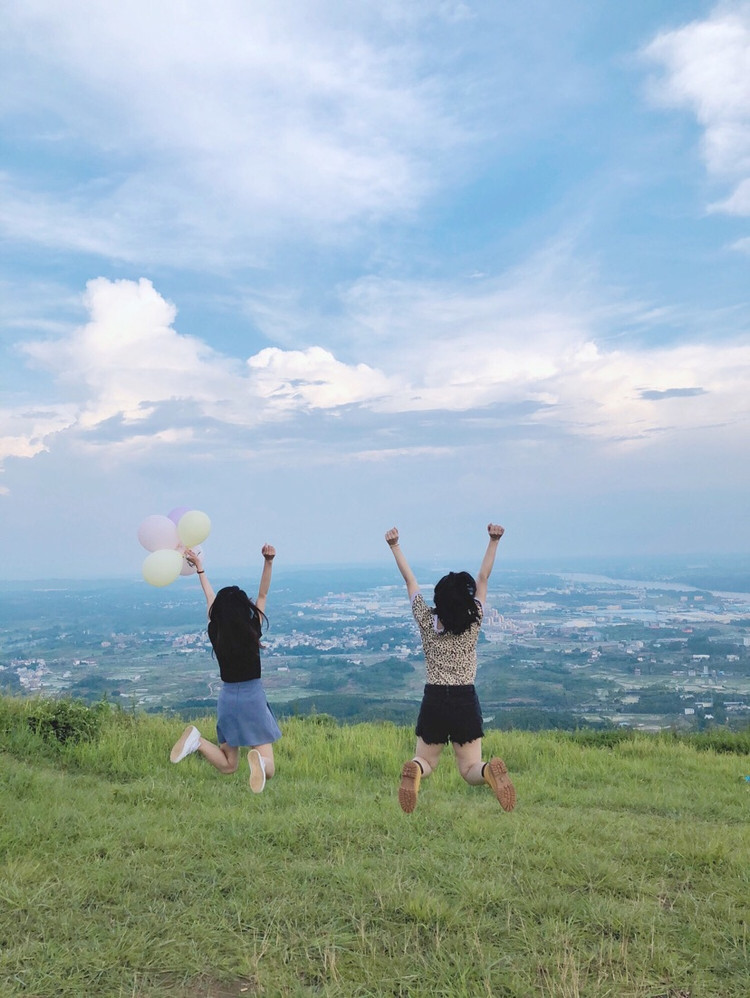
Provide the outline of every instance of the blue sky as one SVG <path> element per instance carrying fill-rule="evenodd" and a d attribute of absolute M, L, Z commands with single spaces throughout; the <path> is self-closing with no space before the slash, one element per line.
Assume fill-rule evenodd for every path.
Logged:
<path fill-rule="evenodd" d="M 748 377 L 750 370 L 750 3 L 584 0 L 359 2 L 134 1 L 118 7 L 85 0 L 9 0 L 0 48 L 2 302 L 1 509 L 7 578 L 138 573 L 143 556 L 134 535 L 143 517 L 184 505 L 205 510 L 214 523 L 205 558 L 226 567 L 252 563 L 264 541 L 274 542 L 288 564 L 373 561 L 389 556 L 381 536 L 395 523 L 412 558 L 479 560 L 489 519 L 506 524 L 506 557 L 748 552 Z"/>

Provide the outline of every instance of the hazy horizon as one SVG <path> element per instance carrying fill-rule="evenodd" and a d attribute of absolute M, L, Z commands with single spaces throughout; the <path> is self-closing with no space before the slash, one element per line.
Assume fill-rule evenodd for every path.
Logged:
<path fill-rule="evenodd" d="M 665 556 L 636 556 L 622 554 L 516 559 L 497 559 L 493 573 L 496 583 L 504 573 L 523 574 L 573 574 L 587 571 L 604 577 L 615 578 L 618 571 L 625 573 L 625 577 L 635 579 L 640 570 L 646 579 L 668 579 L 672 573 L 697 571 L 709 573 L 734 572 L 750 579 L 750 558 L 747 554 L 715 555 L 697 552 L 692 554 Z M 172 584 L 162 587 L 149 586 L 137 566 L 127 572 L 103 575 L 91 574 L 7 577 L 0 581 L 0 589 L 6 589 L 17 583 L 39 585 L 70 582 L 115 583 L 138 585 L 153 593 L 200 592 L 198 580 L 194 575 L 181 577 Z M 385 585 L 403 586 L 403 581 L 390 557 L 382 561 L 311 563 L 280 563 L 277 556 L 271 589 L 283 585 L 287 576 L 364 573 L 381 576 Z M 452 570 L 466 570 L 471 572 L 478 567 L 465 560 L 433 559 L 429 561 L 413 561 L 412 566 L 420 582 L 427 586 L 445 572 Z M 259 559 L 257 564 L 214 565 L 207 562 L 206 569 L 212 580 L 244 579 L 249 585 L 260 577 L 261 565 Z"/>

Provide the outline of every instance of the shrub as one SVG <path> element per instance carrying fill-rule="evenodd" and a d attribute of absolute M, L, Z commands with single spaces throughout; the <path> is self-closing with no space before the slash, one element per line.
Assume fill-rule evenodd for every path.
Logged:
<path fill-rule="evenodd" d="M 631 729 L 619 728 L 611 730 L 590 730 L 580 729 L 567 735 L 570 739 L 579 744 L 587 747 L 606 748 L 612 748 L 621 743 L 635 739 L 635 732 Z"/>
<path fill-rule="evenodd" d="M 56 741 L 62 744 L 69 742 L 94 741 L 99 733 L 103 715 L 108 711 L 107 704 L 101 702 L 91 707 L 80 701 L 69 699 L 60 700 L 39 700 L 33 704 L 27 715 L 27 723 L 31 730 L 48 741 Z"/>
<path fill-rule="evenodd" d="M 731 731 L 725 728 L 718 727 L 705 732 L 691 733 L 683 737 L 689 744 L 699 750 L 713 751 L 719 753 L 745 755 L 750 755 L 750 727 L 742 731 Z"/>

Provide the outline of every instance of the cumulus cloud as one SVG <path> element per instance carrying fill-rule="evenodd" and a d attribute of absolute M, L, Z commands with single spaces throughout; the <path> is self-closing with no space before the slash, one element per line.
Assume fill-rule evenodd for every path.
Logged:
<path fill-rule="evenodd" d="M 22 347 L 30 361 L 53 373 L 66 402 L 34 413 L 5 413 L 5 456 L 30 457 L 52 444 L 55 434 L 65 433 L 134 458 L 145 448 L 192 446 L 205 435 L 227 447 L 244 445 L 246 431 L 283 423 L 287 448 L 309 448 L 309 415 L 367 413 L 371 425 L 386 430 L 380 443 L 363 447 L 356 435 L 345 444 L 349 453 L 369 462 L 380 452 L 394 454 L 421 447 L 423 455 L 445 446 L 424 438 L 425 429 L 404 417 L 424 415 L 449 425 L 456 416 L 476 418 L 484 411 L 498 425 L 546 428 L 560 435 L 594 440 L 606 444 L 646 444 L 654 437 L 720 427 L 727 438 L 744 437 L 749 411 L 746 388 L 750 375 L 750 344 L 743 342 L 613 347 L 601 334 L 601 310 L 580 308 L 574 298 L 553 309 L 498 282 L 467 291 L 385 281 L 379 290 L 371 282 L 364 307 L 362 295 L 353 295 L 359 310 L 348 313 L 350 328 L 376 327 L 378 313 L 394 317 L 394 327 L 370 338 L 369 352 L 381 359 L 377 365 L 367 355 L 349 364 L 321 344 L 291 351 L 269 346 L 244 359 L 228 357 L 176 329 L 176 309 L 147 281 L 112 281 L 100 278 L 89 283 L 84 300 L 91 318 L 64 338 L 30 343 Z M 330 422 L 325 431 L 333 439 L 348 439 Z"/>
<path fill-rule="evenodd" d="M 746 342 L 713 343 L 686 343 L 655 348 L 633 345 L 614 348 L 603 338 L 598 342 L 596 314 L 534 311 L 514 317 L 502 316 L 470 335 L 460 335 L 432 346 L 421 383 L 414 387 L 409 405 L 415 408 L 461 410 L 502 403 L 530 403 L 524 422 L 556 427 L 565 434 L 612 442 L 643 442 L 656 433 L 678 433 L 715 425 L 734 426 L 734 433 L 744 435 L 750 408 L 743 385 L 750 374 L 750 345 Z M 390 399 L 388 405 L 401 407 L 398 399 Z"/>
<path fill-rule="evenodd" d="M 730 196 L 714 206 L 718 210 L 739 215 L 750 215 L 750 3 L 721 3 L 707 18 L 694 21 L 680 28 L 660 33 L 644 50 L 645 57 L 663 67 L 664 74 L 653 86 L 654 98 L 665 106 L 689 108 L 703 129 L 702 151 L 708 171 L 717 179 L 734 185 Z"/>
<path fill-rule="evenodd" d="M 14 407 L 0 408 L 0 462 L 8 457 L 31 458 L 48 449 L 48 442 L 57 434 L 75 425 L 77 414 L 76 406 L 62 405 L 58 407 Z"/>
<path fill-rule="evenodd" d="M 394 384 L 379 371 L 365 364 L 347 365 L 316 345 L 300 352 L 268 348 L 245 360 L 223 356 L 198 338 L 180 334 L 175 327 L 176 308 L 159 294 L 150 281 L 111 280 L 100 278 L 90 281 L 82 301 L 90 315 L 89 321 L 62 338 L 24 343 L 19 346 L 31 363 L 52 373 L 67 401 L 62 405 L 29 412 L 5 410 L 0 423 L 5 429 L 1 456 L 30 457 L 46 448 L 55 432 L 96 433 L 111 448 L 117 442 L 123 452 L 135 453 L 147 441 L 153 446 L 193 440 L 196 427 L 214 425 L 250 428 L 311 410 L 331 409 L 363 402 L 395 391 Z"/>
<path fill-rule="evenodd" d="M 365 364 L 347 365 L 337 360 L 329 351 L 315 345 L 303 351 L 296 350 L 288 351 L 273 347 L 264 349 L 248 360 L 253 385 L 259 395 L 274 406 L 289 410 L 303 406 L 318 408 L 329 408 L 363 402 L 372 402 L 378 398 L 393 395 L 397 384 L 381 372 Z"/>
<path fill-rule="evenodd" d="M 653 330 L 665 319 L 660 310 L 601 300 L 581 273 L 574 275 L 552 249 L 497 279 L 452 286 L 421 282 L 367 280 L 352 288 L 348 296 L 351 327 L 359 330 L 360 348 L 381 359 L 387 373 L 395 363 L 410 374 L 403 393 L 372 403 L 383 410 L 441 410 L 458 412 L 498 405 L 508 406 L 508 418 L 602 441 L 644 442 L 655 434 L 678 432 L 719 424 L 734 425 L 738 434 L 749 411 L 742 382 L 750 373 L 750 346 L 745 335 L 705 342 L 711 319 L 677 344 L 651 345 L 655 337 L 621 338 L 620 331 L 642 323 Z M 665 320 L 675 321 L 668 309 Z"/>
<path fill-rule="evenodd" d="M 607 350 L 595 348 L 584 353 L 550 388 L 558 394 L 554 416 L 547 411 L 540 414 L 542 420 L 556 419 L 582 434 L 604 440 L 641 443 L 658 434 L 676 435 L 724 427 L 726 442 L 746 440 L 746 428 L 750 408 L 741 384 L 750 373 L 750 343 L 716 344 L 697 343 L 653 349 Z"/>
<path fill-rule="evenodd" d="M 131 421 L 143 420 L 153 404 L 178 398 L 215 399 L 232 379 L 232 364 L 198 339 L 180 334 L 172 327 L 177 309 L 162 297 L 148 280 L 132 281 L 99 279 L 89 282 L 83 301 L 91 320 L 62 339 L 25 343 L 21 348 L 36 364 L 55 372 L 58 380 L 80 403 L 78 422 L 83 427 L 97 425 L 117 413 Z"/>

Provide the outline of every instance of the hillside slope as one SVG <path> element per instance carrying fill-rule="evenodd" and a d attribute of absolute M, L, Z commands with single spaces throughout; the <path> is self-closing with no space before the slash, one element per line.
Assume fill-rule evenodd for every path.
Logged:
<path fill-rule="evenodd" d="M 335 727 L 324 718 L 286 721 L 277 753 L 278 775 L 260 796 L 248 793 L 245 771 L 223 778 L 196 755 L 173 767 L 167 756 L 182 721 L 112 713 L 95 741 L 51 745 L 27 730 L 22 707 L 4 702 L 2 710 L 0 860 L 0 992 L 4 997 L 75 998 L 92 995 L 138 998 L 228 998 L 232 996 L 515 996 L 615 998 L 745 998 L 750 992 L 748 933 L 750 886 L 750 763 L 745 755 L 720 755 L 643 736 L 608 748 L 584 747 L 555 734 L 491 734 L 486 749 L 506 758 L 520 799 L 513 814 L 503 813 L 488 790 L 463 785 L 447 752 L 438 772 L 426 782 L 414 815 L 401 814 L 395 795 L 401 761 L 412 749 L 411 730 L 387 724 Z"/>

